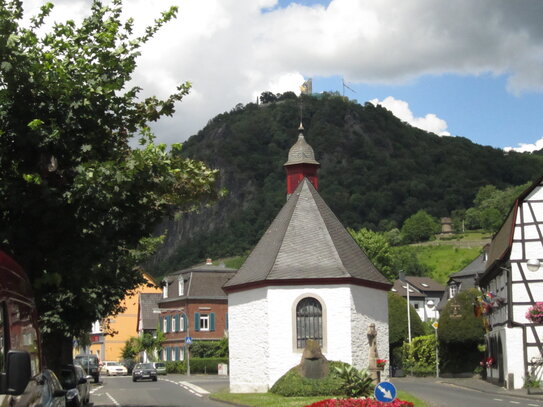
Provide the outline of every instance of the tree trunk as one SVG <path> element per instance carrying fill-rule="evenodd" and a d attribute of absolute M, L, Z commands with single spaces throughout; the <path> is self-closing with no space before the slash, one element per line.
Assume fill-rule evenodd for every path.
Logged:
<path fill-rule="evenodd" d="M 45 366 L 58 374 L 62 365 L 73 363 L 73 354 L 72 339 L 67 337 L 62 332 L 53 332 L 51 333 L 43 334 L 42 342 L 43 346 L 43 353 Z"/>

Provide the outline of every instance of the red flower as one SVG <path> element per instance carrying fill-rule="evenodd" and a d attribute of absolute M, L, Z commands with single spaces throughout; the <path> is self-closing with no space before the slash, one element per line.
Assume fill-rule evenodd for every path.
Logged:
<path fill-rule="evenodd" d="M 397 399 L 391 402 L 384 403 L 371 399 L 368 398 L 364 399 L 329 399 L 320 401 L 305 407 L 414 407 L 414 404 L 410 402 Z"/>

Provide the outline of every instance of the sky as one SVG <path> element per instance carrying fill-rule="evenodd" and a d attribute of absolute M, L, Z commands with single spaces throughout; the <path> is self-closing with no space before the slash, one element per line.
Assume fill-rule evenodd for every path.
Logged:
<path fill-rule="evenodd" d="M 405 122 L 445 137 L 460 136 L 477 143 L 507 150 L 532 151 L 543 148 L 543 0 L 408 0 L 123 0 L 123 17 L 134 17 L 136 32 L 140 32 L 172 4 L 179 7 L 178 17 L 164 27 L 142 50 L 132 84 L 143 88 L 142 96 L 156 95 L 163 98 L 174 91 L 178 84 L 189 80 L 192 84 L 191 93 L 177 105 L 174 117 L 162 119 L 152 126 L 158 141 L 170 144 L 183 141 L 200 130 L 216 115 L 233 109 L 237 104 L 254 102 L 262 91 L 299 93 L 303 80 L 312 79 L 314 93 L 336 91 L 362 104 L 369 102 L 381 104 Z M 90 0 L 53 0 L 56 6 L 48 22 L 80 19 L 89 14 Z M 34 15 L 43 0 L 23 0 L 26 18 Z"/>

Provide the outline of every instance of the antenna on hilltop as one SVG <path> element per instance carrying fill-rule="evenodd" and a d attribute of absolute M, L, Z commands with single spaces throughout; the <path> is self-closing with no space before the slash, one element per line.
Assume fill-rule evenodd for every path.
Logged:
<path fill-rule="evenodd" d="M 343 92 L 342 96 L 345 96 L 345 88 L 346 88 L 355 93 L 356 93 L 356 91 L 352 89 L 352 88 L 348 86 L 344 80 L 343 76 L 342 78 L 342 82 Z"/>

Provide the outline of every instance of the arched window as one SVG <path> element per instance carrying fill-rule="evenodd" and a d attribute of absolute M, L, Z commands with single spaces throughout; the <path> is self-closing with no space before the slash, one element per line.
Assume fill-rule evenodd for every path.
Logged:
<path fill-rule="evenodd" d="M 311 297 L 305 297 L 297 305 L 296 312 L 297 348 L 302 349 L 304 348 L 308 339 L 316 340 L 323 347 L 322 310 L 322 306 L 319 301 Z"/>

